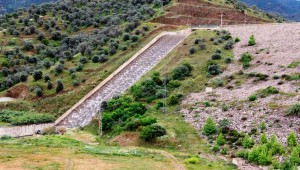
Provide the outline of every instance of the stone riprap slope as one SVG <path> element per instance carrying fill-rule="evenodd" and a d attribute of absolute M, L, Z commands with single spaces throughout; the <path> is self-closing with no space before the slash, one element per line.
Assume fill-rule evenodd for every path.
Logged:
<path fill-rule="evenodd" d="M 192 123 L 196 128 L 201 129 L 206 119 L 210 116 L 217 122 L 223 119 L 229 119 L 231 128 L 241 131 L 249 132 L 254 129 L 259 129 L 261 122 L 266 122 L 267 126 L 267 134 L 270 135 L 273 133 L 277 134 L 279 138 L 282 142 L 286 142 L 286 135 L 293 130 L 298 133 L 300 126 L 300 118 L 291 116 L 285 116 L 288 107 L 300 101 L 299 84 L 299 80 L 288 81 L 280 77 L 284 74 L 289 75 L 300 73 L 300 64 L 292 69 L 287 66 L 293 62 L 300 62 L 300 24 L 296 23 L 291 23 L 287 24 L 276 24 L 256 25 L 225 27 L 223 28 L 230 31 L 233 37 L 238 37 L 242 40 L 235 45 L 234 52 L 235 60 L 221 76 L 217 77 L 225 82 L 224 87 L 215 88 L 212 93 L 203 92 L 190 94 L 183 103 L 187 106 L 182 111 L 187 121 Z M 280 93 L 271 95 L 264 98 L 257 96 L 257 100 L 253 102 L 249 101 L 248 97 L 255 94 L 260 90 L 265 89 L 270 86 L 277 88 Z M 239 60 L 242 54 L 248 52 L 253 56 L 250 69 L 244 70 Z M 256 81 L 257 77 L 248 77 L 245 74 L 252 72 L 268 75 L 267 80 Z M 247 45 L 251 33 L 255 36 L 257 44 L 251 47 Z M 242 79 L 233 78 L 233 80 L 226 82 L 229 76 L 238 77 L 237 73 L 241 70 L 245 73 L 239 77 L 246 77 Z M 213 107 L 205 107 L 203 104 L 204 101 L 210 101 Z M 223 111 L 222 105 L 227 104 L 229 107 L 228 111 Z M 279 78 L 274 79 L 273 76 L 278 76 Z"/>
<path fill-rule="evenodd" d="M 168 53 L 189 34 L 184 32 L 185 33 L 173 34 L 167 34 L 158 39 L 155 43 L 138 56 L 135 60 L 130 63 L 118 73 L 109 81 L 106 83 L 93 94 L 84 101 L 79 106 L 74 109 L 72 109 L 70 113 L 60 121 L 55 124 L 58 126 L 64 126 L 70 128 L 75 128 L 82 127 L 90 123 L 93 118 L 99 109 L 100 104 L 102 101 L 106 101 L 110 99 L 115 95 L 119 95 L 126 90 L 131 86 L 138 80 L 148 71 L 154 66 Z"/>

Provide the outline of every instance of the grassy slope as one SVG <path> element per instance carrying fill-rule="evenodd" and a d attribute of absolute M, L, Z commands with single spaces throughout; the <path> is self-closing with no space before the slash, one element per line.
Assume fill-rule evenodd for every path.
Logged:
<path fill-rule="evenodd" d="M 87 81 L 80 86 L 74 89 L 72 86 L 72 81 L 69 75 L 68 71 L 64 71 L 59 77 L 61 77 L 65 87 L 65 93 L 57 95 L 52 95 L 45 98 L 36 100 L 36 99 L 21 100 L 14 102 L 6 104 L 0 103 L 0 109 L 9 108 L 15 110 L 29 110 L 33 111 L 53 114 L 57 116 L 61 115 L 78 101 L 85 95 L 92 90 L 94 86 L 98 84 L 108 76 L 121 65 L 125 62 L 162 31 L 160 29 L 161 25 L 154 24 L 150 23 L 145 23 L 139 27 L 140 29 L 144 25 L 148 25 L 152 31 L 152 33 L 149 32 L 138 44 L 135 48 L 122 52 L 119 51 L 116 55 L 112 56 L 106 63 L 102 64 L 97 64 L 97 66 L 93 63 L 89 63 L 85 65 L 85 69 L 89 69 L 94 71 L 89 72 L 83 71 L 78 74 L 79 79 L 84 79 Z M 37 83 L 29 80 L 30 86 L 34 87 Z M 50 91 L 48 93 L 55 92 L 55 87 Z M 3 95 L 6 92 L 2 92 Z M 54 80 L 56 78 L 51 78 Z M 47 96 L 47 91 L 43 91 L 46 92 Z"/>
<path fill-rule="evenodd" d="M 17 139 L 10 141 L 4 141 L 0 142 L 3 161 L 0 165 L 9 167 L 15 165 L 20 168 L 37 169 L 41 168 L 48 169 L 59 169 L 71 166 L 73 161 L 75 167 L 79 170 L 82 165 L 92 165 L 85 162 L 93 162 L 91 169 L 95 167 L 102 167 L 105 169 L 174 169 L 174 162 L 160 152 L 167 152 L 176 157 L 176 163 L 184 165 L 185 159 L 192 155 L 196 155 L 200 154 L 200 163 L 196 164 L 189 164 L 185 165 L 187 169 L 234 169 L 234 167 L 216 158 L 210 150 L 207 142 L 198 136 L 198 131 L 194 129 L 191 125 L 185 122 L 182 117 L 177 111 L 180 106 L 169 106 L 166 114 L 156 110 L 151 107 L 147 113 L 148 114 L 158 119 L 159 123 L 166 127 L 168 131 L 168 136 L 154 144 L 149 144 L 139 140 L 134 147 L 112 147 L 117 144 L 111 141 L 115 137 L 107 133 L 103 138 L 97 140 L 100 144 L 96 146 L 89 146 L 89 149 L 84 149 L 87 144 L 91 141 L 79 134 L 86 133 L 86 131 L 63 137 L 50 136 L 37 138 L 21 139 Z M 198 91 L 203 89 L 208 79 L 206 76 L 206 62 L 215 51 L 217 49 L 222 49 L 223 44 L 215 46 L 209 40 L 210 37 L 214 37 L 217 35 L 211 31 L 197 31 L 193 33 L 180 45 L 168 55 L 155 67 L 140 80 L 141 81 L 150 77 L 154 71 L 158 71 L 162 73 L 169 73 L 178 65 L 184 61 L 188 61 L 194 66 L 193 75 L 182 82 L 182 86 L 175 93 L 181 92 L 185 95 L 193 91 Z M 201 37 L 206 39 L 207 49 L 203 51 L 198 50 L 198 52 L 192 55 L 188 54 L 189 49 L 193 44 L 194 39 Z M 226 51 L 222 50 L 222 56 L 232 56 L 232 51 Z M 96 127 L 89 127 L 88 131 L 96 133 Z M 224 61 L 217 61 L 225 68 Z M 75 141 L 69 138 L 75 138 L 84 142 Z M 66 154 L 66 157 L 61 157 L 62 153 Z M 17 164 L 21 161 L 24 164 Z M 123 155 L 130 152 L 132 154 Z M 49 156 L 49 152 L 54 153 Z M 83 161 L 78 161 L 79 157 Z M 169 67 L 165 66 L 167 62 Z M 206 155 L 209 155 L 209 159 Z"/>

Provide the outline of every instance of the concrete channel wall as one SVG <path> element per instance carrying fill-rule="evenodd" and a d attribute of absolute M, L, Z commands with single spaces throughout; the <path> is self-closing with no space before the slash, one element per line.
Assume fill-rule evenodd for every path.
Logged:
<path fill-rule="evenodd" d="M 185 37 L 188 36 L 191 31 L 191 29 L 186 29 L 184 30 L 183 30 L 175 32 L 163 32 L 157 36 L 150 42 L 145 46 L 138 52 L 126 62 L 122 65 L 96 87 L 85 96 L 78 102 L 65 113 L 59 118 L 55 121 L 55 125 L 58 126 L 62 125 L 61 121 L 62 122 L 65 119 L 70 115 L 71 115 L 73 111 L 79 107 L 86 101 L 90 98 L 105 85 L 110 81 L 118 74 L 122 71 L 130 64 L 138 58 L 142 54 L 148 49 L 155 44 L 158 40 L 167 35 L 175 35 L 173 36 L 180 35 L 185 35 Z M 63 123 L 65 127 L 65 125 L 67 124 Z"/>
<path fill-rule="evenodd" d="M 49 123 L 47 124 L 28 125 L 24 126 L 4 127 L 1 127 L 0 130 L 0 137 L 3 136 L 18 137 L 29 136 L 33 135 L 39 130 L 41 131 L 47 128 L 53 127 L 54 125 L 54 123 Z"/>

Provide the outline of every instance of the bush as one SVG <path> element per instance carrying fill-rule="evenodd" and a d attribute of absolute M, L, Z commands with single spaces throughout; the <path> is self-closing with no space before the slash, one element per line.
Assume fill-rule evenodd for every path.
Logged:
<path fill-rule="evenodd" d="M 213 55 L 212 55 L 211 59 L 212 57 L 212 60 L 221 60 L 221 55 L 217 53 Z"/>
<path fill-rule="evenodd" d="M 300 117 L 300 103 L 296 104 L 290 107 L 287 111 L 287 115 L 298 116 Z"/>
<path fill-rule="evenodd" d="M 179 103 L 179 98 L 177 96 L 173 95 L 168 99 L 168 104 L 171 105 L 175 105 Z"/>
<path fill-rule="evenodd" d="M 257 97 L 256 95 L 252 95 L 248 97 L 249 101 L 254 101 L 258 98 Z"/>
<path fill-rule="evenodd" d="M 134 42 L 138 41 L 139 37 L 137 35 L 133 35 L 132 37 L 131 35 L 131 41 Z"/>
<path fill-rule="evenodd" d="M 208 74 L 213 75 L 217 75 L 223 72 L 221 71 L 219 65 L 215 64 L 211 65 L 209 65 L 207 69 Z"/>
<path fill-rule="evenodd" d="M 152 125 L 151 125 L 144 127 L 140 133 L 140 137 L 146 141 L 154 141 L 156 138 L 166 135 L 166 129 L 163 127 L 159 125 L 155 124 L 154 124 Z"/>
<path fill-rule="evenodd" d="M 219 152 L 220 150 L 220 146 L 219 145 L 215 143 L 212 149 L 214 152 Z"/>
<path fill-rule="evenodd" d="M 175 68 L 172 73 L 172 78 L 176 80 L 182 80 L 186 77 L 190 76 L 192 70 L 192 66 L 188 63 L 185 63 Z"/>
<path fill-rule="evenodd" d="M 34 47 L 31 41 L 24 41 L 23 46 L 23 50 L 28 51 L 35 49 L 34 48 Z"/>
<path fill-rule="evenodd" d="M 105 55 L 101 55 L 99 59 L 100 64 L 101 63 L 105 63 L 104 62 L 108 61 L 108 57 Z"/>
<path fill-rule="evenodd" d="M 36 96 L 41 97 L 43 95 L 43 91 L 42 91 L 41 87 L 37 86 L 35 89 Z"/>
<path fill-rule="evenodd" d="M 299 150 L 297 148 L 293 148 L 290 156 L 290 162 L 295 165 L 299 165 L 300 163 Z"/>
<path fill-rule="evenodd" d="M 184 162 L 186 163 L 184 164 L 198 164 L 200 162 L 199 158 L 195 157 L 191 157 L 187 159 L 186 158 Z"/>
<path fill-rule="evenodd" d="M 94 63 L 100 62 L 99 61 L 100 57 L 98 56 L 93 56 L 92 61 Z"/>
<path fill-rule="evenodd" d="M 263 133 L 260 138 L 260 144 L 264 144 L 268 143 L 268 139 L 266 133 Z"/>
<path fill-rule="evenodd" d="M 233 45 L 235 44 L 231 41 L 230 41 L 228 42 L 224 45 L 224 49 L 229 50 L 231 50 L 235 47 Z"/>
<path fill-rule="evenodd" d="M 64 88 L 64 86 L 61 80 L 57 80 L 57 82 L 56 93 L 57 93 L 61 92 Z"/>
<path fill-rule="evenodd" d="M 50 80 L 48 80 L 47 85 L 47 89 L 50 90 L 53 88 L 53 85 Z"/>
<path fill-rule="evenodd" d="M 264 98 L 274 94 L 278 94 L 279 92 L 279 90 L 277 88 L 270 86 L 265 89 L 259 91 L 258 93 L 260 97 Z"/>
<path fill-rule="evenodd" d="M 251 148 L 254 144 L 254 139 L 252 138 L 247 134 L 243 139 L 242 142 L 242 146 L 245 148 Z"/>
<path fill-rule="evenodd" d="M 196 51 L 196 49 L 192 47 L 192 48 L 189 49 L 189 53 L 192 54 L 194 54 Z"/>
<path fill-rule="evenodd" d="M 130 38 L 130 34 L 126 33 L 125 35 L 124 33 L 123 40 L 124 41 L 128 41 Z"/>
<path fill-rule="evenodd" d="M 46 114 L 41 114 L 29 112 L 21 111 L 20 111 L 1 110 L 0 111 L 0 122 L 10 123 L 11 124 L 16 126 L 33 124 L 44 123 L 49 123 L 54 121 L 55 119 L 56 118 L 52 115 Z"/>
<path fill-rule="evenodd" d="M 217 132 L 217 128 L 215 124 L 215 123 L 211 117 L 209 117 L 206 121 L 203 127 L 202 132 L 204 135 L 208 136 L 216 133 Z"/>
<path fill-rule="evenodd" d="M 180 86 L 181 85 L 180 81 L 176 80 L 172 80 L 168 83 L 168 87 L 172 88 L 176 88 Z"/>
<path fill-rule="evenodd" d="M 86 57 L 81 57 L 79 61 L 81 64 L 86 64 L 88 62 Z"/>
<path fill-rule="evenodd" d="M 287 138 L 287 143 L 289 147 L 293 147 L 297 145 L 298 143 L 296 134 L 295 134 L 293 130 L 292 132 L 290 132 Z"/>
<path fill-rule="evenodd" d="M 243 54 L 242 55 L 242 56 L 239 61 L 242 62 L 244 70 L 245 69 L 246 69 L 250 67 L 250 62 L 252 61 L 252 57 L 249 53 L 245 53 Z"/>
<path fill-rule="evenodd" d="M 248 46 L 252 46 L 256 45 L 256 41 L 254 35 L 251 35 L 248 42 Z"/>
<path fill-rule="evenodd" d="M 36 71 L 34 71 L 33 76 L 34 80 L 37 80 L 35 81 L 42 79 L 43 78 L 43 74 L 42 71 L 38 70 Z"/>
<path fill-rule="evenodd" d="M 232 58 L 228 57 L 225 59 L 225 63 L 229 64 L 232 63 Z"/>

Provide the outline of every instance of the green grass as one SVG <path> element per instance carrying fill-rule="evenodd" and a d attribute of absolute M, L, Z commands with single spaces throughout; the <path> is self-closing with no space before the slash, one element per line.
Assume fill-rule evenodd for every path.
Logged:
<path fill-rule="evenodd" d="M 34 91 L 30 93 L 30 95 L 26 97 L 26 102 L 22 101 L 18 101 L 5 105 L 2 103 L 0 103 L 0 109 L 24 110 L 32 110 L 36 112 L 50 113 L 58 117 L 66 111 L 90 91 L 92 90 L 94 86 L 98 84 L 102 81 L 121 65 L 125 62 L 162 31 L 158 31 L 151 33 L 150 32 L 160 27 L 159 25 L 150 23 L 145 23 L 139 27 L 141 27 L 145 25 L 149 26 L 150 30 L 145 38 L 141 39 L 137 46 L 133 48 L 129 48 L 127 51 L 123 52 L 119 50 L 118 53 L 113 56 L 110 56 L 108 61 L 105 63 L 95 64 L 90 62 L 84 66 L 85 70 L 76 73 L 78 82 L 84 79 L 87 81 L 85 83 L 81 83 L 81 86 L 74 88 L 72 84 L 72 80 L 68 70 L 64 70 L 64 72 L 55 77 L 54 73 L 49 74 L 54 87 L 52 90 L 46 90 L 47 84 L 42 80 L 36 82 L 30 76 L 27 82 L 30 83 L 22 83 L 31 87 L 40 86 L 44 89 L 43 93 L 45 97 L 38 100 L 31 100 L 36 97 Z M 57 95 L 52 95 L 55 94 L 56 79 L 61 79 L 64 84 L 64 93 Z M 72 63 L 66 62 L 66 67 Z M 50 71 L 46 70 L 43 70 L 44 74 Z M 79 60 L 80 57 L 76 57 L 75 60 Z M 4 95 L 5 91 L 0 94 Z"/>
<path fill-rule="evenodd" d="M 300 62 L 293 62 L 289 64 L 288 67 L 289 68 L 294 68 L 299 66 L 300 64 Z"/>

